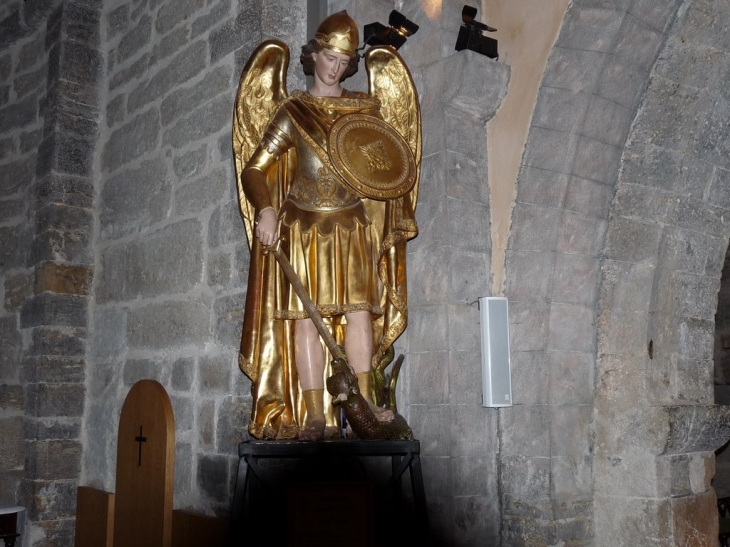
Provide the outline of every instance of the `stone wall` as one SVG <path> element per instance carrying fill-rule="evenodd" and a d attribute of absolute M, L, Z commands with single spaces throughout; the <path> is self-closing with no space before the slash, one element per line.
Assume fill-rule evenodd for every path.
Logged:
<path fill-rule="evenodd" d="M 98 273 L 95 280 L 85 429 L 84 482 L 114 491 L 117 423 L 121 404 L 132 384 L 143 377 L 159 380 L 171 396 L 176 422 L 175 507 L 227 515 L 237 466 L 237 443 L 246 438 L 250 406 L 250 388 L 237 363 L 247 276 L 248 250 L 237 202 L 231 152 L 231 128 L 233 104 L 241 70 L 253 48 L 267 37 L 278 37 L 297 49 L 304 40 L 305 2 L 221 1 L 188 0 L 171 2 L 105 1 L 102 28 L 108 53 L 100 153 L 97 159 L 98 176 L 94 260 Z M 293 63 L 290 88 L 302 86 L 297 64 Z"/>

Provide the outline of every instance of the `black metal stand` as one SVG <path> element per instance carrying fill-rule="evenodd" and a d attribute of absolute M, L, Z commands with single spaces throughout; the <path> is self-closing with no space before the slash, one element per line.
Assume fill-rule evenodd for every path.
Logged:
<path fill-rule="evenodd" d="M 338 439 L 316 442 L 284 441 L 247 441 L 239 444 L 239 463 L 231 516 L 231 546 L 271 544 L 271 537 L 262 537 L 267 534 L 262 530 L 260 508 L 266 492 L 272 492 L 266 470 L 260 465 L 259 460 L 275 458 L 338 457 L 391 457 L 391 475 L 380 495 L 386 496 L 390 493 L 392 501 L 399 507 L 402 502 L 401 477 L 408 468 L 410 476 L 415 513 L 416 529 L 411 537 L 417 545 L 428 545 L 429 527 L 420 459 L 420 442 L 413 440 L 358 441 Z M 247 498 L 249 510 L 245 509 Z M 241 465 L 241 460 L 245 460 L 246 465 Z"/>

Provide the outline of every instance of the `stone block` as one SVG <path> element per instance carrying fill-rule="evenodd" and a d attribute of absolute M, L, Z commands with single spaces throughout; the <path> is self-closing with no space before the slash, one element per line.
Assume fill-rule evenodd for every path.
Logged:
<path fill-rule="evenodd" d="M 416 352 L 443 351 L 449 347 L 447 342 L 449 334 L 449 330 L 447 310 L 440 307 L 414 307 L 409 310 L 409 338 L 410 348 Z"/>
<path fill-rule="evenodd" d="M 200 16 L 192 22 L 191 29 L 191 35 L 193 38 L 205 32 L 219 23 L 225 21 L 230 17 L 231 1 L 229 0 L 225 0 L 216 4 L 210 9 L 209 13 Z"/>
<path fill-rule="evenodd" d="M 241 220 L 240 211 L 236 202 L 232 201 L 215 209 L 211 216 L 208 231 L 208 243 L 213 249 L 229 243 L 240 243 L 246 239 L 245 229 Z"/>
<path fill-rule="evenodd" d="M 101 83 L 102 76 L 104 69 L 104 58 L 101 51 L 77 42 L 65 41 L 62 46 L 59 71 L 68 82 L 80 84 L 86 84 L 95 87 Z"/>
<path fill-rule="evenodd" d="M 584 117 L 589 97 L 585 92 L 543 86 L 539 91 L 531 123 L 535 127 L 557 131 L 565 133 L 574 132 Z"/>
<path fill-rule="evenodd" d="M 517 203 L 513 209 L 512 230 L 508 249 L 516 251 L 548 251 L 556 248 L 558 235 L 562 216 L 559 210 L 521 203 Z"/>
<path fill-rule="evenodd" d="M 28 234 L 22 225 L 7 227 L 0 227 L 0 265 L 5 271 L 21 267 L 25 264 L 26 260 L 25 254 L 27 250 L 23 247 L 27 244 L 27 238 Z"/>
<path fill-rule="evenodd" d="M 195 149 L 179 155 L 173 159 L 173 169 L 178 178 L 182 180 L 191 178 L 205 170 L 208 162 L 208 149 L 206 144 Z"/>
<path fill-rule="evenodd" d="M 171 300 L 158 302 L 130 310 L 128 321 L 128 339 L 129 347 L 133 349 L 157 349 L 182 348 L 202 345 L 210 341 L 210 314 L 211 304 L 206 297 L 189 297 L 182 301 Z"/>
<path fill-rule="evenodd" d="M 653 223 L 619 217 L 613 219 L 612 226 L 607 235 L 606 244 L 606 259 L 636 263 L 655 264 L 660 243 L 662 230 L 660 225 Z"/>
<path fill-rule="evenodd" d="M 30 41 L 25 43 L 19 50 L 17 63 L 15 69 L 16 74 L 24 72 L 36 66 L 45 59 L 45 42 L 46 38 L 43 33 L 39 33 Z M 5 80 L 9 77 L 10 71 L 9 65 L 6 74 L 0 69 L 0 79 Z"/>
<path fill-rule="evenodd" d="M 40 356 L 44 355 L 53 356 L 78 357 L 83 356 L 86 351 L 86 328 L 73 328 L 58 326 L 53 326 L 43 326 L 34 328 L 31 335 L 31 343 L 26 353 L 26 356 Z"/>
<path fill-rule="evenodd" d="M 523 164 L 530 167 L 543 169 L 560 173 L 568 173 L 576 145 L 576 136 L 572 134 L 533 126 L 530 129 L 525 147 L 525 153 L 523 159 Z"/>
<path fill-rule="evenodd" d="M 555 252 L 508 250 L 506 254 L 506 270 L 510 272 L 506 284 L 506 291 L 511 301 L 548 301 L 555 263 Z"/>
<path fill-rule="evenodd" d="M 9 102 L 10 98 L 10 86 L 8 85 L 2 85 L 4 86 L 0 86 L 0 106 L 3 106 Z"/>
<path fill-rule="evenodd" d="M 597 95 L 592 95 L 581 130 L 584 136 L 622 149 L 626 141 L 634 116 L 634 111 Z"/>
<path fill-rule="evenodd" d="M 493 545 L 499 544 L 500 532 L 499 517 L 500 519 L 499 504 L 495 499 L 485 495 L 454 498 L 454 523 L 455 527 L 454 540 L 460 545 L 476 544 Z"/>
<path fill-rule="evenodd" d="M 209 449 L 214 447 L 216 429 L 215 404 L 214 400 L 204 400 L 199 404 L 197 417 L 198 439 L 199 446 Z M 244 423 L 247 427 L 248 421 L 248 417 L 244 417 Z M 247 433 L 247 428 L 244 428 L 244 433 Z M 235 441 L 233 443 L 235 447 Z"/>
<path fill-rule="evenodd" d="M 233 396 L 224 398 L 221 402 L 218 411 L 217 423 L 215 424 L 216 436 L 216 449 L 219 454 L 227 454 L 232 456 L 236 454 L 239 443 L 249 439 L 248 430 L 248 424 L 250 420 L 251 410 L 251 401 L 250 397 L 242 397 Z"/>
<path fill-rule="evenodd" d="M 722 3 L 703 1 L 688 7 L 681 20 L 681 34 L 691 40 L 724 49 L 730 48 L 730 40 L 726 35 L 726 23 L 730 14 L 727 6 Z"/>
<path fill-rule="evenodd" d="M 195 360 L 192 358 L 180 358 L 172 363 L 171 380 L 171 385 L 174 390 L 186 392 L 191 390 L 195 371 Z"/>
<path fill-rule="evenodd" d="M 192 446 L 186 442 L 177 442 L 175 446 L 174 488 L 174 492 L 178 495 L 189 495 L 191 491 L 193 471 L 193 461 Z"/>
<path fill-rule="evenodd" d="M 17 220 L 25 211 L 25 201 L 18 199 L 14 200 L 0 201 L 0 223 L 10 223 L 9 221 Z"/>
<path fill-rule="evenodd" d="M 690 199 L 681 199 L 674 208 L 672 220 L 675 225 L 691 231 L 710 236 L 728 237 L 730 234 L 730 220 L 726 218 L 726 210 L 703 201 Z"/>
<path fill-rule="evenodd" d="M 446 197 L 469 201 L 480 204 L 489 205 L 489 191 L 488 186 L 485 182 L 486 178 L 486 158 L 470 157 L 458 152 L 446 151 L 446 178 L 445 183 Z M 425 159 L 422 163 L 421 179 L 424 183 L 424 187 L 434 185 L 434 179 L 437 175 L 434 171 L 434 166 L 440 173 L 441 169 L 440 161 L 431 167 L 430 172 L 425 169 Z M 441 155 L 437 155 L 433 159 L 441 159 Z"/>
<path fill-rule="evenodd" d="M 648 313 L 617 309 L 605 312 L 598 317 L 597 326 L 597 346 L 599 354 L 615 354 L 639 356 L 646 356 L 649 339 L 648 324 Z"/>
<path fill-rule="evenodd" d="M 66 133 L 56 133 L 42 142 L 38 151 L 39 156 L 36 168 L 36 175 L 41 176 L 46 175 L 52 170 L 62 173 L 78 176 L 90 177 L 93 170 L 95 144 L 93 140 Z"/>
<path fill-rule="evenodd" d="M 163 133 L 163 144 L 168 144 L 177 149 L 183 148 L 190 143 L 203 139 L 217 132 L 231 123 L 232 97 L 223 96 L 207 103 L 185 118 L 181 119 Z"/>
<path fill-rule="evenodd" d="M 127 359 L 124 363 L 122 373 L 123 382 L 125 387 L 130 387 L 140 380 L 147 379 L 155 380 L 165 385 L 167 384 L 170 376 L 169 365 L 158 359 Z"/>
<path fill-rule="evenodd" d="M 98 47 L 100 40 L 101 18 L 101 11 L 100 6 L 89 5 L 85 5 L 81 3 L 77 3 L 64 6 L 64 12 L 63 31 L 66 39 L 74 41 L 94 47 Z"/>
<path fill-rule="evenodd" d="M 42 325 L 51 325 L 81 327 L 86 327 L 88 319 L 88 298 L 74 295 L 65 295 L 50 293 L 43 293 L 26 300 L 21 307 L 20 316 L 21 328 L 27 328 Z"/>
<path fill-rule="evenodd" d="M 445 457 L 451 454 L 452 439 L 451 416 L 450 405 L 413 405 L 409 406 L 410 417 L 409 422 L 413 430 L 415 438 L 421 440 L 421 452 L 423 456 Z"/>
<path fill-rule="evenodd" d="M 595 94 L 628 108 L 634 108 L 645 90 L 649 75 L 649 69 L 641 70 L 634 66 L 631 61 L 613 55 L 609 55 L 602 69 L 595 87 Z"/>
<path fill-rule="evenodd" d="M 140 163 L 139 167 L 124 170 L 106 181 L 101 191 L 100 234 L 103 239 L 114 239 L 137 232 L 159 222 L 168 216 L 171 203 L 171 178 L 165 160 L 158 158 Z"/>
<path fill-rule="evenodd" d="M 214 319 L 215 339 L 217 343 L 226 348 L 236 348 L 240 344 L 241 328 L 243 320 L 245 305 L 245 293 L 240 293 L 223 297 L 217 299 L 214 305 Z"/>
<path fill-rule="evenodd" d="M 93 328 L 91 332 L 90 349 L 92 359 L 97 361 L 105 359 L 113 359 L 122 357 L 126 353 L 127 309 L 118 307 L 101 307 L 97 305 L 92 309 L 92 322 Z"/>
<path fill-rule="evenodd" d="M 159 112 L 153 108 L 133 118 L 127 123 L 118 129 L 112 132 L 102 151 L 102 164 L 105 171 L 113 171 L 125 164 L 157 148 L 159 139 L 160 127 Z"/>
<path fill-rule="evenodd" d="M 454 457 L 449 458 L 451 466 L 452 488 L 452 493 L 454 497 L 468 496 L 479 496 L 490 495 L 496 493 L 497 483 L 497 465 L 496 458 L 492 457 L 470 457 L 466 458 Z"/>
<path fill-rule="evenodd" d="M 82 448 L 80 441 L 76 440 L 50 440 L 52 441 L 29 442 L 26 447 L 25 464 L 26 472 L 30 476 L 43 480 L 76 479 L 80 473 Z"/>
<path fill-rule="evenodd" d="M 152 23 L 151 19 L 147 14 L 141 17 L 136 26 L 131 29 L 122 37 L 116 50 L 116 59 L 119 64 L 131 57 L 141 49 L 146 47 L 149 44 L 152 30 Z"/>
<path fill-rule="evenodd" d="M 1 165 L 0 166 L 0 196 L 6 197 L 17 193 L 22 189 L 28 188 L 33 180 L 35 171 L 36 159 L 36 154 Z"/>
<path fill-rule="evenodd" d="M 593 404 L 585 405 L 550 405 L 550 421 L 549 426 L 550 432 L 551 456 L 562 456 L 576 458 L 580 458 L 591 455 L 592 449 L 592 432 Z"/>
<path fill-rule="evenodd" d="M 4 80 L 4 81 L 8 79 L 12 71 L 13 59 L 10 53 L 0 56 L 0 79 Z"/>
<path fill-rule="evenodd" d="M 405 370 L 409 376 L 409 395 L 408 400 L 409 404 L 444 404 L 449 402 L 449 353 L 444 351 L 425 351 L 427 352 L 410 353 L 408 366 Z"/>
<path fill-rule="evenodd" d="M 689 472 L 691 489 L 693 494 L 700 494 L 709 491 L 712 486 L 712 481 L 715 474 L 715 455 L 708 452 L 694 453 L 689 455 Z"/>
<path fill-rule="evenodd" d="M 445 243 L 455 249 L 461 249 L 477 253 L 482 252 L 487 252 L 491 246 L 490 233 L 489 210 L 488 206 L 468 200 L 454 199 L 448 199 L 446 203 L 446 213 L 449 220 L 446 226 L 454 226 L 452 230 L 446 230 Z M 442 223 L 441 228 L 446 228 Z"/>
<path fill-rule="evenodd" d="M 155 27 L 158 33 L 162 35 L 168 32 L 180 23 L 189 19 L 198 11 L 205 7 L 205 0 L 182 0 L 173 4 L 163 4 L 158 11 L 155 23 Z"/>
<path fill-rule="evenodd" d="M 17 154 L 17 146 L 15 138 L 4 138 L 0 140 L 0 159 L 3 160 L 9 157 L 13 156 Z"/>
<path fill-rule="evenodd" d="M 549 457 L 531 457 L 523 455 L 506 455 L 502 457 L 500 473 L 500 481 L 503 486 L 502 494 L 514 499 L 522 507 L 516 508 L 519 512 L 529 510 L 529 501 L 548 498 L 550 494 L 550 467 L 551 461 Z M 508 521 L 510 516 L 520 516 L 511 514 L 510 506 L 503 510 L 503 520 L 506 516 Z"/>
<path fill-rule="evenodd" d="M 146 84 L 140 86 L 130 93 L 128 101 L 128 109 L 132 113 L 164 95 L 181 84 L 185 83 L 194 77 L 205 68 L 206 60 L 206 43 L 198 40 L 176 55 L 168 65 L 156 71 Z"/>
<path fill-rule="evenodd" d="M 482 379 L 480 351 L 463 351 L 453 350 L 448 353 L 447 357 L 449 368 L 449 377 L 448 381 L 449 393 L 449 402 L 453 404 L 457 403 L 462 404 L 475 404 L 480 405 L 482 402 Z"/>
<path fill-rule="evenodd" d="M 598 78 L 600 69 L 606 54 L 600 52 L 588 51 L 559 47 L 554 47 L 548 60 L 542 85 L 556 88 L 569 89 L 575 91 L 592 90 Z"/>
<path fill-rule="evenodd" d="M 36 95 L 31 95 L 20 101 L 6 106 L 0 109 L 0 133 L 4 134 L 8 134 L 11 130 L 25 127 L 36 121 L 39 109 L 38 98 Z"/>
<path fill-rule="evenodd" d="M 671 500 L 673 515 L 673 539 L 677 545 L 693 545 L 705 547 L 716 545 L 719 527 L 718 520 L 718 514 L 715 510 L 717 504 L 715 492 L 711 490 L 704 493 Z"/>
<path fill-rule="evenodd" d="M 83 412 L 85 389 L 83 384 L 74 383 L 70 384 L 44 384 L 29 384 L 26 388 L 26 411 L 30 416 L 39 417 L 81 417 Z"/>
<path fill-rule="evenodd" d="M 484 293 L 489 284 L 490 258 L 488 253 L 473 252 L 459 249 L 450 249 L 451 259 L 450 264 L 459 264 L 460 268 L 450 270 L 449 290 L 446 294 L 448 301 L 452 303 L 465 303 L 472 302 Z"/>
<path fill-rule="evenodd" d="M 61 417 L 37 418 L 27 417 L 25 424 L 25 438 L 40 441 L 69 440 L 77 440 L 81 432 L 81 417 L 71 418 Z"/>
<path fill-rule="evenodd" d="M 595 351 L 595 312 L 593 306 L 552 303 L 550 310 L 549 339 L 548 350 L 567 351 L 590 352 Z"/>
<path fill-rule="evenodd" d="M 201 81 L 191 86 L 175 90 L 164 99 L 160 107 L 162 124 L 167 126 L 180 116 L 188 114 L 214 97 L 223 93 L 230 92 L 230 84 L 231 76 L 229 67 L 219 67 L 205 75 Z M 230 137 L 225 140 L 230 152 Z"/>
<path fill-rule="evenodd" d="M 89 116 L 82 116 L 57 108 L 47 110 L 45 119 L 44 130 L 47 133 L 54 132 L 71 134 L 76 136 L 95 140 L 98 136 L 99 130 L 99 123 L 97 118 L 92 114 Z"/>
<path fill-rule="evenodd" d="M 445 63 L 443 69 L 444 81 L 450 84 L 444 88 L 443 101 L 446 106 L 461 113 L 460 118 L 464 120 L 474 120 L 474 127 L 461 134 L 476 136 L 472 131 L 493 117 L 506 94 L 510 75 L 510 69 L 509 65 L 497 62 L 470 50 L 465 50 L 449 56 Z M 483 138 L 473 139 L 483 143 Z M 459 145 L 456 150 L 463 149 Z M 451 143 L 450 139 L 446 141 Z"/>
<path fill-rule="evenodd" d="M 510 306 L 510 347 L 512 352 L 525 351 L 547 350 L 550 312 L 550 305 L 544 302 L 518 301 L 511 301 Z"/>
<path fill-rule="evenodd" d="M 121 301 L 132 300 L 138 296 L 149 297 L 165 293 L 182 293 L 188 291 L 201 281 L 203 265 L 201 225 L 196 219 L 189 219 L 167 226 L 136 241 L 107 248 L 102 254 L 101 262 L 102 268 L 98 297 L 100 301 Z"/>
<path fill-rule="evenodd" d="M 210 253 L 207 269 L 209 286 L 214 287 L 230 287 L 232 275 L 231 255 L 226 252 L 219 253 Z"/>
<path fill-rule="evenodd" d="M 449 454 L 456 457 L 478 457 L 484 454 L 485 445 L 496 447 L 498 443 L 498 413 L 496 409 L 485 408 L 478 404 L 451 404 L 451 436 L 452 442 Z"/>
<path fill-rule="evenodd" d="M 5 415 L 7 416 L 12 413 L 23 410 L 24 406 L 23 387 L 18 384 L 11 384 L 3 383 L 0 387 L 0 409 L 3 410 Z M 3 378 L 4 381 L 9 379 L 7 378 Z M 1 461 L 4 458 L 0 458 Z"/>
<path fill-rule="evenodd" d="M 154 46 L 150 59 L 150 66 L 154 66 L 174 54 L 183 49 L 189 42 L 189 30 L 187 26 L 182 26 L 165 36 L 159 43 Z"/>
<path fill-rule="evenodd" d="M 620 163 L 622 152 L 622 148 L 617 148 L 608 144 L 581 136 L 578 141 L 571 171 L 571 173 L 580 177 L 602 183 L 612 185 L 615 183 Z"/>
<path fill-rule="evenodd" d="M 517 202 L 534 205 L 538 205 L 550 208 L 558 208 L 563 206 L 563 196 L 568 183 L 569 175 L 547 170 L 523 165 L 520 171 L 517 183 Z"/>
<path fill-rule="evenodd" d="M 517 405 L 501 409 L 502 448 L 505 455 L 518 455 L 526 457 L 550 457 L 550 449 L 549 406 L 541 405 Z"/>
<path fill-rule="evenodd" d="M 568 405 L 588 405 L 592 403 L 593 399 L 594 373 L 596 365 L 595 357 L 590 353 L 584 353 L 569 351 L 551 351 L 547 353 L 548 384 L 549 388 L 547 389 L 548 399 L 551 404 Z"/>
<path fill-rule="evenodd" d="M 22 153 L 24 153 L 35 150 L 42 139 L 44 130 L 40 129 L 35 130 L 29 131 L 20 135 L 20 149 Z"/>
<path fill-rule="evenodd" d="M 87 209 L 63 205 L 49 204 L 39 211 L 36 218 L 37 234 L 31 244 L 31 255 L 29 259 L 31 264 L 47 261 L 64 261 L 79 264 L 91 264 L 93 261 L 91 249 L 91 212 Z"/>
<path fill-rule="evenodd" d="M 449 340 L 448 347 L 453 351 L 467 351 L 479 352 L 481 346 L 480 335 L 480 331 L 478 327 L 479 317 L 478 307 L 471 303 L 456 303 L 447 307 L 448 319 L 448 334 Z"/>
<path fill-rule="evenodd" d="M 408 243 L 408 251 L 412 253 L 418 253 L 437 246 L 443 246 L 447 237 L 452 237 L 451 230 L 445 230 L 444 226 L 448 223 L 447 206 L 446 200 L 438 202 L 431 202 L 423 199 L 419 204 L 416 214 L 416 220 L 418 227 L 419 236 Z"/>
<path fill-rule="evenodd" d="M 621 183 L 617 189 L 616 197 L 613 202 L 613 212 L 616 217 L 623 217 L 660 223 L 674 216 L 674 211 L 680 199 L 676 194 L 646 187 L 639 184 Z M 625 161 L 624 166 L 628 165 Z"/>
<path fill-rule="evenodd" d="M 20 99 L 39 88 L 43 84 L 45 88 L 47 73 L 47 68 L 44 66 L 32 72 L 25 74 L 16 77 L 13 83 L 16 99 Z"/>
<path fill-rule="evenodd" d="M 122 94 L 119 94 L 107 103 L 106 114 L 106 118 L 107 126 L 111 128 L 120 123 L 123 122 L 126 117 L 126 95 Z"/>
<path fill-rule="evenodd" d="M 254 42 L 260 42 L 261 33 L 261 18 L 255 2 L 247 2 L 248 5 L 239 12 L 235 20 L 225 24 L 216 29 L 211 31 L 209 38 L 211 63 L 215 63 L 221 58 L 236 50 Z"/>
<path fill-rule="evenodd" d="M 567 10 L 556 44 L 558 47 L 589 51 L 606 52 L 611 50 L 624 15 L 619 10 L 604 9 L 593 7 L 575 5 Z"/>
<path fill-rule="evenodd" d="M 679 0 L 672 0 L 668 2 L 657 4 L 650 0 L 638 0 L 632 4 L 628 11 L 632 15 L 637 19 L 662 32 L 666 30 L 667 26 L 673 21 L 677 9 L 680 4 Z"/>
<path fill-rule="evenodd" d="M 425 488 L 427 499 L 438 496 L 447 496 L 451 495 L 452 487 L 450 458 L 424 456 L 421 461 Z"/>
<path fill-rule="evenodd" d="M 18 362 L 19 354 L 22 344 L 21 334 L 17 326 L 17 320 L 15 316 L 7 316 L 0 319 L 0 377 L 4 380 L 16 377 L 18 370 Z"/>
<path fill-rule="evenodd" d="M 230 393 L 231 389 L 231 369 L 229 360 L 221 356 L 206 356 L 201 358 L 198 369 L 198 376 L 201 394 L 205 395 L 226 394 Z"/>
<path fill-rule="evenodd" d="M 591 306 L 597 301 L 600 273 L 599 258 L 562 253 L 555 253 L 554 275 L 552 277 L 551 298 L 553 302 Z"/>
<path fill-rule="evenodd" d="M 93 271 L 90 267 L 82 266 L 67 266 L 63 264 L 50 262 L 46 262 L 36 269 L 34 289 L 35 294 L 46 292 L 84 296 L 89 294 L 91 283 L 93 276 Z"/>
<path fill-rule="evenodd" d="M 725 169 L 730 168 L 730 129 L 730 98 L 715 95 L 710 100 L 708 105 L 703 105 L 702 115 L 695 118 L 697 132 L 690 143 L 690 149 L 695 156 Z"/>
<path fill-rule="evenodd" d="M 35 383 L 58 384 L 74 382 L 77 383 L 83 383 L 85 379 L 84 367 L 84 361 L 78 357 L 58 356 L 39 356 L 35 357 L 27 356 L 23 359 L 23 381 Z"/>
<path fill-rule="evenodd" d="M 730 65 L 723 52 L 711 46 L 686 41 L 683 37 L 673 36 L 668 39 L 656 65 L 656 73 L 664 78 L 681 85 L 681 87 L 689 86 L 712 93 L 721 87 L 728 76 Z"/>
<path fill-rule="evenodd" d="M 192 397 L 180 396 L 172 394 L 170 398 L 174 416 L 175 418 L 176 430 L 179 432 L 187 432 L 192 430 L 194 425 L 194 402 Z"/>
<path fill-rule="evenodd" d="M 512 402 L 517 405 L 540 404 L 545 404 L 549 403 L 550 390 L 545 388 L 549 385 L 549 375 L 552 371 L 548 364 L 548 358 L 545 351 L 512 351 L 510 360 L 512 383 Z M 481 383 L 481 369 L 479 369 L 479 376 L 475 381 Z"/>
<path fill-rule="evenodd" d="M 551 458 L 551 493 L 554 498 L 565 497 L 572 498 L 578 496 L 582 496 L 591 497 L 593 493 L 593 456 L 587 455 L 580 457 L 569 457 L 561 456 Z"/>
<path fill-rule="evenodd" d="M 0 469 L 3 474 L 13 470 L 22 470 L 24 466 L 25 452 L 24 420 L 22 416 L 14 416 L 0 418 L 0 426 L 2 427 L 4 439 L 0 446 Z"/>
<path fill-rule="evenodd" d="M 28 510 L 28 517 L 33 523 L 38 522 L 38 526 L 43 529 L 43 537 L 49 540 L 49 545 L 70 545 L 73 541 L 73 518 L 75 514 L 77 479 L 45 480 L 31 480 L 26 478 L 20 486 L 26 496 L 23 504 Z"/>
<path fill-rule="evenodd" d="M 145 54 L 128 67 L 117 71 L 112 74 L 112 70 L 110 68 L 109 90 L 112 91 L 134 80 L 137 80 L 143 77 L 147 72 L 149 65 L 150 58 L 149 54 Z"/>

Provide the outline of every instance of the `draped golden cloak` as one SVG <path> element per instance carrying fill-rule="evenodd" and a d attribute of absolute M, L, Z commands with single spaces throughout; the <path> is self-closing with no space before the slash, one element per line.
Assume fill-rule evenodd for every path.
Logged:
<path fill-rule="evenodd" d="M 246 304 L 239 360 L 240 369 L 252 380 L 253 405 L 249 430 L 254 437 L 267 439 L 296 438 L 306 415 L 294 360 L 294 327 L 292 319 L 282 319 L 281 294 L 290 294 L 273 256 L 264 254 L 262 246 L 247 225 L 251 253 Z M 363 93 L 346 95 L 340 98 L 313 97 L 303 92 L 296 92 L 281 101 L 266 128 L 276 135 L 275 146 L 264 137 L 246 162 L 246 166 L 254 164 L 264 170 L 271 207 L 280 212 L 297 178 L 316 176 L 323 168 L 328 175 L 334 172 L 327 154 L 327 137 L 330 126 L 340 116 L 358 111 L 381 117 L 381 99 Z M 377 363 L 405 328 L 407 320 L 406 241 L 418 235 L 415 217 L 416 186 L 413 191 L 396 199 L 379 201 L 363 198 L 361 202 L 368 224 L 369 246 L 377 276 L 376 301 L 371 309 L 375 354 L 372 360 Z M 326 207 L 301 216 L 299 229 L 306 232 L 313 225 L 327 234 L 330 222 L 350 230 L 361 218 L 352 218 L 346 210 Z M 244 216 L 250 223 L 254 190 L 248 187 L 249 182 L 244 175 L 239 181 L 239 196 Z M 345 319 L 336 311 L 332 314 L 323 311 L 338 343 L 344 342 Z M 337 425 L 327 394 L 325 404 L 328 425 Z M 325 378 L 331 374 L 329 363 L 331 358 L 324 347 L 327 359 Z M 237 125 L 246 121 L 234 117 L 234 151 Z M 420 161 L 420 117 L 417 129 L 418 157 Z M 347 272 L 335 273 L 347 283 Z M 239 88 L 239 97 L 249 90 Z M 240 166 L 243 158 L 236 158 Z M 332 264 L 322 265 L 332 269 Z"/>

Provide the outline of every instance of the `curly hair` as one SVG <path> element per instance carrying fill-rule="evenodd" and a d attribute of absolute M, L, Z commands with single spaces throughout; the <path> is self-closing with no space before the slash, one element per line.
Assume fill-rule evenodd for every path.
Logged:
<path fill-rule="evenodd" d="M 304 74 L 308 76 L 314 76 L 315 64 L 311 54 L 321 52 L 323 48 L 316 39 L 311 39 L 306 45 L 302 46 L 302 52 L 300 56 L 300 61 L 303 67 Z M 361 58 L 360 54 L 357 51 L 350 59 L 348 66 L 340 79 L 340 82 L 355 74 L 358 70 L 359 66 L 359 62 Z"/>

